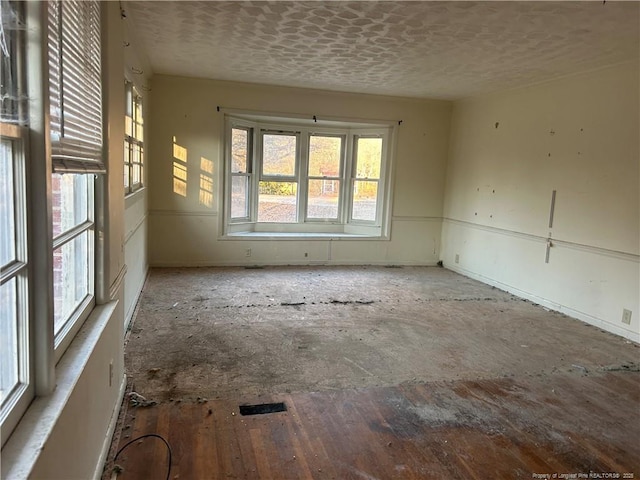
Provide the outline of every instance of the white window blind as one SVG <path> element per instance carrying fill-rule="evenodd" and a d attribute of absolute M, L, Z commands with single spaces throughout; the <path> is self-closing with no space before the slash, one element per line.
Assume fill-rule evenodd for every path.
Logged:
<path fill-rule="evenodd" d="M 50 121 L 52 148 L 53 171 L 61 173 L 104 173 L 102 140 L 101 54 L 100 31 L 100 3 L 96 1 L 50 1 L 48 11 L 49 32 L 48 37 L 48 48 L 50 99 Z"/>

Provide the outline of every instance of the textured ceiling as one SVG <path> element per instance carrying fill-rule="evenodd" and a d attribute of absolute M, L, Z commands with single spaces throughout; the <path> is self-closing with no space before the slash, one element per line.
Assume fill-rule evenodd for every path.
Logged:
<path fill-rule="evenodd" d="M 123 6 L 154 72 L 158 73 L 266 84 L 392 95 L 452 99 L 535 83 L 557 77 L 639 58 L 639 2 L 524 2 L 280 1 L 275 2 L 207 1 L 127 1 Z"/>

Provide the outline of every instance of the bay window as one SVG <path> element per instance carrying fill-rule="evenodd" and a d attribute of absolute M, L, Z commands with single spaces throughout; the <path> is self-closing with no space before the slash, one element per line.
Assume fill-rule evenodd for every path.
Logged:
<path fill-rule="evenodd" d="M 300 235 L 385 237 L 388 231 L 390 146 L 393 130 L 391 126 L 370 125 L 345 122 L 308 122 L 287 119 L 286 123 L 274 123 L 272 117 L 267 121 L 261 117 L 236 117 L 229 114 L 226 118 L 225 158 L 225 235 L 239 237 L 247 235 Z"/>

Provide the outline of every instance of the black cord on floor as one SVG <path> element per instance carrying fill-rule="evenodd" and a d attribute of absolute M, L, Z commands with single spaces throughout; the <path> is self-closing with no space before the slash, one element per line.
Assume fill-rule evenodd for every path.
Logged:
<path fill-rule="evenodd" d="M 168 450 L 168 468 L 167 473 L 166 480 L 169 480 L 172 466 L 172 451 L 170 446 L 166 439 L 160 435 L 156 434 L 146 434 L 137 437 L 131 440 L 119 449 L 113 459 L 114 465 L 119 455 L 128 447 L 132 444 L 140 440 L 145 438 L 152 437 L 158 438 L 163 441 L 166 446 Z"/>

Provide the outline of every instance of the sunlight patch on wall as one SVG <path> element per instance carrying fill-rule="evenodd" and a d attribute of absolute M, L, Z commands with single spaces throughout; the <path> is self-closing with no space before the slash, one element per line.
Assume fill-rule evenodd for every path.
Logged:
<path fill-rule="evenodd" d="M 200 168 L 202 173 L 200 175 L 199 204 L 209 208 L 213 208 L 213 163 L 211 160 L 201 157 L 200 162 Z"/>
<path fill-rule="evenodd" d="M 173 155 L 174 159 L 173 164 L 173 192 L 184 197 L 187 197 L 187 149 L 181 146 L 176 143 L 176 138 L 174 135 L 173 140 Z"/>

